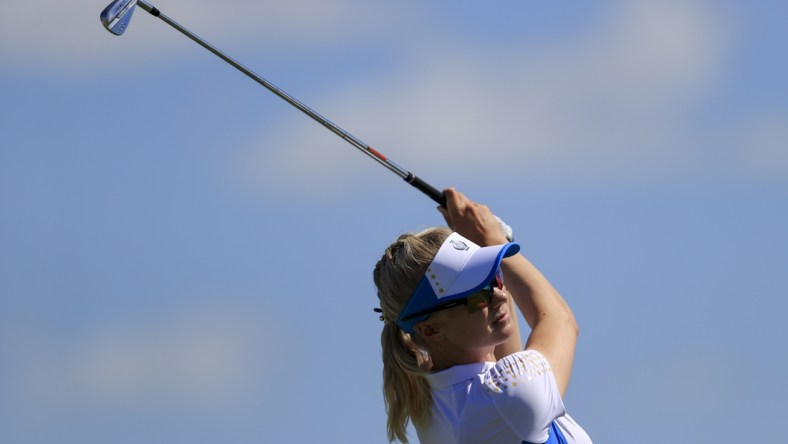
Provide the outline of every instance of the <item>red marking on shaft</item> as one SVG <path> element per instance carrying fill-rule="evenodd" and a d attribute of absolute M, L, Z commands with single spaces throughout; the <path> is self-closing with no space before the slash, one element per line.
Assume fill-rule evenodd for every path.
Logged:
<path fill-rule="evenodd" d="M 377 151 L 373 148 L 372 147 L 368 147 L 368 150 L 374 155 L 380 159 L 384 161 L 387 161 L 387 158 L 381 153 Z"/>

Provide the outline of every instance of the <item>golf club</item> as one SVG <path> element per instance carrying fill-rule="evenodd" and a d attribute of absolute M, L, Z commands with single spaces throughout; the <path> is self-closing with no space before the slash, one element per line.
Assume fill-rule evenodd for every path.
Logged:
<path fill-rule="evenodd" d="M 155 7 L 143 0 L 116 0 L 111 3 L 101 12 L 100 17 L 102 23 L 107 30 L 116 35 L 122 35 L 127 29 L 133 13 L 137 5 L 155 17 L 157 17 L 206 49 L 222 59 L 255 81 L 310 117 L 385 167 L 428 196 L 442 206 L 446 206 L 446 199 L 443 193 L 405 169 L 396 164 L 381 153 L 355 137 L 285 92 L 236 61 L 208 43 L 164 14 Z M 511 228 L 498 218 L 505 236 L 511 240 L 513 237 Z"/>

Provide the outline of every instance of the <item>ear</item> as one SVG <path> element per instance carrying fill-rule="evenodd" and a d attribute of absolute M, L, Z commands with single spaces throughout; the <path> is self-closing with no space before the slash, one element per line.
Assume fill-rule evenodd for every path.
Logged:
<path fill-rule="evenodd" d="M 427 320 L 416 323 L 414 327 L 415 332 L 420 338 L 429 343 L 439 342 L 443 337 L 443 336 L 439 329 L 434 325 Z"/>

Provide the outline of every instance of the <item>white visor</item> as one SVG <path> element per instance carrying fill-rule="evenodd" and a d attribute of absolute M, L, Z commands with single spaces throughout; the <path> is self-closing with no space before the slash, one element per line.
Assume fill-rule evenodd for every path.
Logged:
<path fill-rule="evenodd" d="M 457 233 L 452 233 L 444 242 L 411 296 L 408 302 L 397 318 L 397 324 L 404 331 L 412 333 L 415 324 L 426 319 L 430 311 L 452 301 L 463 298 L 478 291 L 491 281 L 503 258 L 519 253 L 520 245 L 514 242 L 495 246 L 481 247 Z"/>

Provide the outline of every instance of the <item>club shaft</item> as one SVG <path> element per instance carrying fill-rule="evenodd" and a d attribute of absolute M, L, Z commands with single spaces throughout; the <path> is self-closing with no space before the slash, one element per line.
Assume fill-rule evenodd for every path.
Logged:
<path fill-rule="evenodd" d="M 403 179 L 427 195 L 441 205 L 445 205 L 445 197 L 442 192 L 433 187 L 389 159 L 381 153 L 360 140 L 318 113 L 260 76 L 224 53 L 164 14 L 155 7 L 143 0 L 136 0 L 137 4 L 143 9 L 158 18 L 231 65 L 258 83 L 307 115 L 355 147 L 359 150 Z"/>

